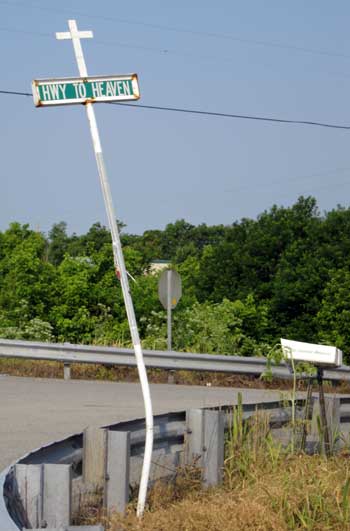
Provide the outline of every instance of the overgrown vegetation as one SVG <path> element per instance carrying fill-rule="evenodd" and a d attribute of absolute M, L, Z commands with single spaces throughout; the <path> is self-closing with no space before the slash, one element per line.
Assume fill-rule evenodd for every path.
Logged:
<path fill-rule="evenodd" d="M 291 445 L 286 448 L 274 440 L 270 432 L 268 416 L 258 413 L 247 422 L 243 422 L 242 409 L 239 403 L 233 414 L 231 424 L 226 443 L 226 450 L 224 483 L 221 487 L 204 492 L 201 488 L 198 470 L 190 468 L 180 469 L 173 484 L 159 482 L 150 493 L 147 511 L 140 522 L 135 515 L 135 506 L 132 502 L 125 517 L 115 514 L 108 518 L 104 517 L 99 506 L 85 510 L 83 522 L 91 524 L 102 520 L 108 531 L 145 530 L 164 531 L 170 529 L 174 531 L 219 531 L 256 530 L 265 531 L 298 530 L 350 530 L 350 464 L 348 458 L 348 449 L 344 449 L 343 454 L 327 459 L 319 455 L 310 456 L 294 452 Z"/>
<path fill-rule="evenodd" d="M 305 530 L 327 530 L 342 531 L 350 529 L 349 510 L 349 467 L 347 461 L 340 457 L 326 461 L 318 456 L 289 456 L 291 458 L 277 461 L 277 466 L 273 467 L 269 462 L 254 467 L 249 481 L 244 481 L 238 476 L 231 488 L 227 486 L 205 493 L 196 491 L 192 492 L 176 503 L 165 498 L 162 504 L 159 500 L 160 507 L 154 507 L 146 513 L 142 522 L 138 522 L 131 509 L 124 520 L 116 515 L 112 517 L 107 527 L 108 531 L 137 530 L 145 530 L 164 531 L 170 529 L 174 531 L 219 531 L 258 530 L 262 531 Z"/>
<path fill-rule="evenodd" d="M 173 348 L 177 350 L 244 355 L 265 355 L 281 336 L 313 342 L 321 341 L 335 344 L 347 352 L 350 346 L 348 331 L 350 322 L 350 210 L 339 207 L 321 216 L 314 199 L 301 197 L 296 204 L 288 208 L 274 206 L 254 220 L 243 219 L 228 226 L 194 226 L 182 220 L 170 224 L 163 230 L 150 230 L 141 235 L 129 235 L 123 227 L 122 237 L 127 268 L 136 280 L 131 287 L 142 338 L 146 348 L 166 348 L 166 315 L 157 299 L 157 276 L 146 274 L 153 259 L 167 259 L 180 272 L 183 282 L 183 296 L 174 314 Z M 96 222 L 85 235 L 68 235 L 66 224 L 62 222 L 54 225 L 48 236 L 14 222 L 6 231 L 0 233 L 0 337 L 52 341 L 129 345 L 130 339 L 120 287 L 114 273 L 109 231 Z"/>

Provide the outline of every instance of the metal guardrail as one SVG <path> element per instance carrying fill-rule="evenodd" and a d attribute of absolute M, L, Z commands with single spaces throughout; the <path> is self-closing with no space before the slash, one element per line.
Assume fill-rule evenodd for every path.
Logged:
<path fill-rule="evenodd" d="M 178 456 L 184 453 L 186 434 L 191 433 L 188 429 L 187 422 L 188 412 L 178 411 L 155 416 L 155 442 L 152 460 L 152 481 L 161 477 L 174 477 L 174 469 L 179 461 Z M 17 461 L 17 464 L 28 465 L 39 465 L 43 463 L 72 466 L 73 480 L 78 486 L 82 479 L 82 465 L 84 446 L 84 436 L 80 433 L 50 444 L 31 452 Z M 14 471 L 15 463 L 0 474 L 0 487 L 3 495 L 0 495 L 0 531 L 17 531 L 22 528 L 23 524 Z M 145 419 L 138 419 L 122 421 L 116 424 L 105 426 L 108 431 L 130 432 L 130 485 L 135 486 L 139 480 L 141 463 L 140 456 L 143 450 L 145 435 Z M 268 414 L 271 430 L 278 439 L 281 434 L 281 430 L 288 429 L 288 424 L 292 418 L 291 403 L 272 401 L 260 404 L 252 403 L 243 405 L 243 418 L 247 419 L 255 413 L 257 409 L 264 411 Z M 348 434 L 350 427 L 350 396 L 336 398 L 339 402 L 339 426 L 342 433 Z M 295 413 L 298 418 L 302 418 L 304 414 L 305 398 L 298 398 Z M 227 413 L 225 420 L 226 429 L 230 427 L 230 412 L 232 412 L 232 405 L 209 409 L 218 409 Z"/>
<path fill-rule="evenodd" d="M 16 485 L 14 469 L 16 464 L 31 465 L 39 465 L 43 463 L 72 466 L 73 481 L 81 482 L 84 439 L 83 434 L 80 433 L 44 446 L 27 454 L 0 474 L 0 487 L 2 491 L 0 498 L 0 531 L 17 531 L 24 526 L 23 515 Z M 152 459 L 151 480 L 168 477 L 172 479 L 178 465 L 179 455 L 184 453 L 187 411 L 178 411 L 154 416 L 154 448 Z M 143 451 L 145 438 L 145 419 L 127 420 L 103 427 L 109 431 L 130 432 L 130 485 L 134 487 L 138 484 L 142 462 L 139 458 Z M 278 401 L 272 401 L 259 404 L 251 403 L 243 405 L 243 418 L 247 419 L 255 413 L 257 409 L 265 411 L 269 416 L 270 425 L 272 430 L 277 429 L 289 423 L 292 415 L 290 404 L 283 403 Z M 232 405 L 216 407 L 209 410 L 219 409 L 226 412 L 225 425 L 226 429 L 230 427 L 229 416 L 232 411 Z M 305 399 L 298 399 L 296 406 L 296 413 L 301 416 Z"/>
<path fill-rule="evenodd" d="M 8 505 L 9 500 L 5 498 L 3 494 L 5 489 L 5 484 L 7 481 L 8 474 L 10 473 L 10 467 L 7 468 L 0 473 L 0 493 L 1 491 L 0 500 L 0 529 L 4 531 L 18 531 L 19 527 L 15 524 L 14 520 L 10 516 L 8 510 L 9 506 Z"/>
<path fill-rule="evenodd" d="M 77 363 L 87 363 L 107 365 L 136 366 L 133 349 L 82 345 L 75 345 L 67 343 L 47 343 L 0 339 L 0 357 L 23 358 L 38 360 L 60 361 L 66 364 Z M 219 372 L 260 376 L 267 370 L 267 358 L 190 353 L 182 353 L 171 351 L 143 350 L 144 356 L 147 368 L 156 368 L 168 370 L 182 370 Z M 345 380 L 350 381 L 350 368 L 344 365 L 336 369 L 328 369 L 324 371 L 324 378 L 333 381 Z M 271 365 L 271 372 L 274 377 L 288 379 L 292 377 L 290 367 L 284 362 L 277 366 Z"/>

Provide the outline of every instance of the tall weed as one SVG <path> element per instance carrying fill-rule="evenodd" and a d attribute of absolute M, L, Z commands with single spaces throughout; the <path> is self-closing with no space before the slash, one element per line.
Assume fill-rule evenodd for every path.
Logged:
<path fill-rule="evenodd" d="M 244 419 L 241 392 L 238 395 L 238 404 L 233 409 L 232 413 L 229 417 L 229 427 L 226 440 L 225 451 L 225 477 L 228 484 L 229 488 L 233 488 L 237 481 L 246 480 L 254 480 L 257 468 L 265 468 L 273 470 L 278 464 L 283 450 L 282 445 L 274 441 L 270 432 L 269 414 L 264 411 L 257 411 L 248 419 Z"/>

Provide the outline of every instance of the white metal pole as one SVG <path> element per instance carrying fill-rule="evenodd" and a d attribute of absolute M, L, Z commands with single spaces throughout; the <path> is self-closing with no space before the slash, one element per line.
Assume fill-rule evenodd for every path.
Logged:
<path fill-rule="evenodd" d="M 104 161 L 100 139 L 93 106 L 90 102 L 85 104 L 100 180 L 112 241 L 114 262 L 117 274 L 120 279 L 130 331 L 136 359 L 139 377 L 141 385 L 145 409 L 146 433 L 144 459 L 140 483 L 137 510 L 137 514 L 140 518 L 144 513 L 150 470 L 153 446 L 153 415 L 150 391 L 136 319 L 124 259 L 111 193 Z M 79 37 L 92 37 L 92 32 L 79 32 L 75 20 L 68 20 L 69 32 L 56 34 L 57 38 L 61 39 L 72 38 L 73 46 L 80 76 L 87 77 L 87 70 Z"/>
<path fill-rule="evenodd" d="M 172 270 L 168 270 L 167 273 L 167 347 L 170 352 L 172 349 L 172 295 L 171 291 L 172 281 Z"/>

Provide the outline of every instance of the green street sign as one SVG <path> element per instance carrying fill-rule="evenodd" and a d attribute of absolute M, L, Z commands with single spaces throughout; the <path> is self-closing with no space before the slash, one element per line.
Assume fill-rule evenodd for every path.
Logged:
<path fill-rule="evenodd" d="M 137 100 L 140 96 L 137 74 L 127 74 L 129 75 L 106 76 L 79 78 L 50 79 L 36 80 L 32 81 L 32 89 L 35 105 L 38 107 L 43 106 L 101 102 Z"/>

